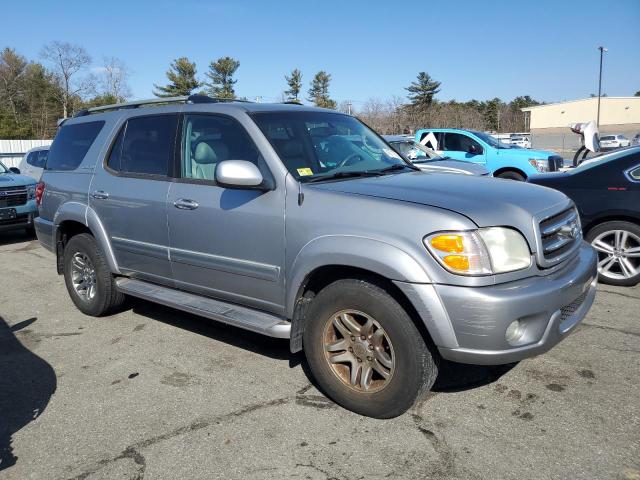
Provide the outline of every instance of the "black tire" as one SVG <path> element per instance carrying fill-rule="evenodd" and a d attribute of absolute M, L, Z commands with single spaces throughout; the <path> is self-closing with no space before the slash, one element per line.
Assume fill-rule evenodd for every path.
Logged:
<path fill-rule="evenodd" d="M 499 178 L 512 180 L 519 181 L 525 181 L 525 177 L 521 174 L 517 172 L 513 171 L 505 171 L 496 176 Z"/>
<path fill-rule="evenodd" d="M 640 225 L 634 223 L 623 221 L 609 221 L 600 224 L 589 230 L 584 239 L 595 247 L 598 252 L 599 262 L 605 259 L 609 255 L 594 245 L 594 241 L 607 232 L 612 232 L 618 230 L 630 233 L 627 245 L 633 248 L 640 246 Z M 640 258 L 635 257 L 628 259 L 632 265 L 639 269 L 638 273 L 628 278 L 612 278 L 611 274 L 615 275 L 622 272 L 620 261 L 610 269 L 612 273 L 606 274 L 599 268 L 599 281 L 606 284 L 618 286 L 634 286 L 640 282 Z"/>
<path fill-rule="evenodd" d="M 97 317 L 107 314 L 122 306 L 125 300 L 125 295 L 116 288 L 115 281 L 102 252 L 93 236 L 89 234 L 84 233 L 73 236 L 65 246 L 63 263 L 65 283 L 69 294 L 76 307 L 84 314 Z M 95 295 L 90 299 L 82 297 L 73 285 L 72 272 L 72 263 L 76 254 L 85 255 L 90 260 L 95 272 Z"/>
<path fill-rule="evenodd" d="M 360 279 L 344 279 L 332 283 L 319 292 L 309 307 L 303 339 L 304 350 L 309 367 L 319 386 L 330 398 L 343 407 L 362 415 L 378 418 L 392 418 L 402 414 L 414 404 L 417 399 L 433 385 L 437 376 L 438 355 L 433 353 L 419 330 L 403 307 L 379 285 Z M 344 310 L 356 310 L 370 316 L 381 326 L 393 346 L 394 369 L 386 383 L 375 392 L 353 389 L 335 372 L 330 363 L 325 352 L 325 338 L 327 325 L 335 315 Z"/>

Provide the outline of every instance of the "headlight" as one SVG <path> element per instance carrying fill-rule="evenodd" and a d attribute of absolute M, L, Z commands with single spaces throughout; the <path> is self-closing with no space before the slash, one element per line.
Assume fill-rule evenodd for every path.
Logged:
<path fill-rule="evenodd" d="M 34 185 L 30 185 L 28 186 L 27 187 L 27 196 L 29 200 L 34 199 L 35 197 L 35 192 L 36 186 Z"/>
<path fill-rule="evenodd" d="M 544 159 L 529 158 L 529 163 L 540 172 L 544 172 L 549 171 L 548 162 L 548 160 Z"/>
<path fill-rule="evenodd" d="M 452 272 L 457 274 L 477 276 L 509 272 L 529 267 L 531 263 L 531 255 L 526 241 L 520 233 L 512 229 L 500 227 L 492 227 L 479 229 L 475 231 L 439 232 L 425 238 L 425 245 L 443 267 Z"/>

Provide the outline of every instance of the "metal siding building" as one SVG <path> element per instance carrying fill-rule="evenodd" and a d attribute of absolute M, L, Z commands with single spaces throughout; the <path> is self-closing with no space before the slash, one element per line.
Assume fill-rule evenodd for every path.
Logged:
<path fill-rule="evenodd" d="M 50 145 L 53 140 L 0 140 L 0 161 L 8 167 L 17 167 L 26 152 L 31 149 L 37 147 Z"/>
<path fill-rule="evenodd" d="M 569 125 L 573 123 L 588 122 L 597 118 L 598 99 L 596 97 L 523 108 L 521 109 L 525 114 L 525 122 L 528 126 L 531 133 L 552 133 L 567 130 Z M 640 132 L 640 97 L 602 97 L 600 108 L 600 133 L 611 133 L 634 134 Z"/>

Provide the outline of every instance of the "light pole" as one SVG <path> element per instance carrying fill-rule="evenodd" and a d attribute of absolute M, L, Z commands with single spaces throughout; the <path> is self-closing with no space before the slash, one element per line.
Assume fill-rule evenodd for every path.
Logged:
<path fill-rule="evenodd" d="M 603 54 L 608 51 L 606 47 L 600 46 L 597 48 L 600 52 L 599 76 L 598 98 L 597 115 L 597 126 L 599 131 L 600 108 L 601 96 L 602 76 Z"/>

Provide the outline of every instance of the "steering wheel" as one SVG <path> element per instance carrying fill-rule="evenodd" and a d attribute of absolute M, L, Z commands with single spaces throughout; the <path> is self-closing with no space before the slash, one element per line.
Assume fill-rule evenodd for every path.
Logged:
<path fill-rule="evenodd" d="M 351 160 L 356 158 L 360 158 L 360 161 L 363 161 L 362 156 L 358 153 L 353 153 L 349 155 L 338 164 L 337 168 L 348 166 L 354 163 L 359 163 L 357 162 L 351 162 Z"/>

